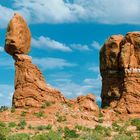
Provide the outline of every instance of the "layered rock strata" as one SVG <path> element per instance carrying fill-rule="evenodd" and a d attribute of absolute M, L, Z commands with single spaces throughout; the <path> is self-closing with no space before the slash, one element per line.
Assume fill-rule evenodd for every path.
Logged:
<path fill-rule="evenodd" d="M 122 113 L 140 113 L 140 107 L 139 109 L 140 103 L 140 32 L 130 32 L 128 33 L 127 33 L 125 37 L 124 37 L 120 35 L 116 36 L 112 36 L 109 38 L 101 49 L 100 54 L 100 68 L 102 79 L 102 91 L 101 95 L 102 101 L 102 107 L 109 106 L 111 106 L 113 109 Z"/>

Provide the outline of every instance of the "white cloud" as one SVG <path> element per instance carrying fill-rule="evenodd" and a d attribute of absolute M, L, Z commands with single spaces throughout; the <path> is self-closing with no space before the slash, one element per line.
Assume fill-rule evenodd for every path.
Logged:
<path fill-rule="evenodd" d="M 94 49 L 100 50 L 101 46 L 97 41 L 93 41 L 91 45 Z"/>
<path fill-rule="evenodd" d="M 32 38 L 32 43 L 33 47 L 40 49 L 53 50 L 58 50 L 64 52 L 72 52 L 73 48 L 74 50 L 85 51 L 91 51 L 91 49 L 87 46 L 89 45 L 83 44 L 85 45 L 80 44 L 72 43 L 74 44 L 67 45 L 64 43 L 59 42 L 52 39 L 48 37 L 40 36 L 41 37 L 36 38 L 38 39 Z"/>
<path fill-rule="evenodd" d="M 14 10 L 3 6 L 1 4 L 0 7 L 0 28 L 4 28 L 8 26 L 7 25 L 9 21 L 12 17 L 14 13 Z"/>
<path fill-rule="evenodd" d="M 82 51 L 90 51 L 91 49 L 87 46 L 89 45 L 76 44 L 77 43 L 69 45 L 71 46 L 71 48 Z"/>
<path fill-rule="evenodd" d="M 73 2 L 70 2 L 70 0 L 19 0 L 14 0 L 13 3 L 12 8 L 8 8 L 1 5 L 0 6 L 0 17 L 1 21 L 0 24 L 0 28 L 6 27 L 9 20 L 15 11 L 20 12 L 30 24 L 39 23 L 49 23 L 53 24 L 62 23 L 83 22 L 93 22 L 97 23 L 114 24 L 138 24 L 139 26 L 140 20 L 140 14 L 139 16 L 140 10 L 140 1 L 138 0 L 115 0 L 117 1 L 109 0 L 73 0 Z M 124 8 L 118 8 L 122 6 Z"/>
<path fill-rule="evenodd" d="M 101 101 L 100 97 L 101 89 L 101 78 L 98 74 L 98 77 L 94 78 L 90 79 L 92 78 L 87 78 L 83 80 L 83 83 L 81 80 L 81 83 L 77 83 L 72 80 L 70 79 L 72 78 L 63 78 L 65 77 L 61 78 L 57 77 L 57 79 L 54 78 L 54 81 L 52 78 L 51 85 L 52 85 L 58 89 L 68 98 L 75 98 L 80 95 L 87 95 L 89 93 L 93 93 L 96 97 L 96 101 Z"/>
<path fill-rule="evenodd" d="M 2 84 L 0 84 L 0 92 L 1 90 L 0 95 L 0 107 L 2 105 L 11 106 L 13 93 L 14 91 L 14 86 L 10 85 Z"/>
<path fill-rule="evenodd" d="M 55 79 L 53 83 L 55 83 L 54 86 L 60 90 L 67 98 L 75 98 L 80 95 L 88 95 L 86 94 L 91 93 L 93 87 L 90 85 L 84 85 L 76 83 L 73 81 L 69 79 L 65 79 L 65 78 L 63 79 Z"/>
<path fill-rule="evenodd" d="M 33 62 L 39 66 L 41 66 L 39 67 L 43 69 L 41 70 L 52 69 L 56 68 L 63 69 L 65 67 L 74 67 L 78 64 L 71 63 L 64 59 L 58 58 L 54 58 L 49 57 L 45 58 L 33 58 Z"/>
<path fill-rule="evenodd" d="M 41 36 L 37 39 L 32 38 L 32 45 L 37 48 L 42 49 L 48 49 L 57 50 L 65 52 L 71 52 L 72 51 L 69 47 L 64 44 L 57 41 L 53 40 L 48 37 Z"/>
<path fill-rule="evenodd" d="M 0 48 L 0 52 L 4 52 L 4 49 L 1 45 Z"/>
<path fill-rule="evenodd" d="M 99 66 L 92 66 L 87 69 L 93 72 L 99 73 Z"/>

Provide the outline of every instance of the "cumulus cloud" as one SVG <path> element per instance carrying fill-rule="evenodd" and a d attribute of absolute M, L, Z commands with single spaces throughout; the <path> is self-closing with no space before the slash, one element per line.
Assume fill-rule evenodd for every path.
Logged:
<path fill-rule="evenodd" d="M 7 25 L 10 19 L 11 19 L 13 14 L 14 14 L 14 10 L 3 6 L 1 4 L 0 6 L 0 28 L 4 28 L 8 26 Z"/>
<path fill-rule="evenodd" d="M 101 78 L 99 75 L 95 78 L 87 78 L 82 81 L 80 82 L 82 83 L 76 83 L 75 81 L 71 80 L 70 76 L 69 78 L 62 77 L 61 79 L 61 77 L 57 77 L 53 79 L 52 78 L 51 84 L 58 89 L 68 98 L 75 98 L 80 95 L 87 95 L 89 93 L 93 93 L 96 97 L 96 101 L 101 101 L 100 97 L 101 89 Z"/>
<path fill-rule="evenodd" d="M 93 41 L 91 45 L 94 49 L 100 50 L 101 46 L 99 43 L 100 42 L 94 41 Z"/>
<path fill-rule="evenodd" d="M 65 67 L 74 67 L 78 64 L 71 63 L 64 59 L 58 58 L 46 57 L 48 58 L 33 58 L 33 62 L 39 66 L 41 66 L 39 67 L 43 70 L 50 69 L 56 69 L 54 68 L 63 69 Z"/>
<path fill-rule="evenodd" d="M 49 38 L 49 37 L 40 36 L 38 39 L 32 38 L 32 43 L 33 47 L 35 47 L 41 49 L 46 49 L 57 50 L 65 52 L 71 52 L 72 51 L 71 48 L 70 48 L 64 44 Z"/>
<path fill-rule="evenodd" d="M 81 51 L 90 51 L 91 49 L 87 46 L 89 45 L 84 44 L 86 45 L 78 44 L 74 43 L 76 44 L 71 44 L 71 46 L 70 44 L 71 48 Z"/>
<path fill-rule="evenodd" d="M 19 0 L 13 0 L 13 4 L 11 8 L 3 7 L 5 6 L 0 5 L 0 20 L 1 18 L 0 27 L 2 28 L 6 26 L 9 20 L 15 11 L 20 12 L 30 24 L 41 23 L 49 23 L 53 24 L 62 23 L 86 22 L 91 22 L 109 24 L 139 24 L 140 22 L 140 14 L 139 16 L 140 10 L 140 1 L 138 0 L 119 0 L 115 1 L 111 0 L 72 0 L 74 1 L 66 0 Z M 121 6 L 123 6 L 123 8 L 119 8 L 119 9 L 117 8 Z"/>
<path fill-rule="evenodd" d="M 86 51 L 90 51 L 92 50 L 88 47 L 89 46 L 85 44 L 83 45 L 84 44 L 79 44 L 75 43 L 67 45 L 65 43 L 61 43 L 61 42 L 55 40 L 48 37 L 41 36 L 37 38 L 35 39 L 36 38 L 32 38 L 32 43 L 33 47 L 40 49 L 52 50 L 56 50 L 64 52 L 72 52 L 72 50 Z"/>

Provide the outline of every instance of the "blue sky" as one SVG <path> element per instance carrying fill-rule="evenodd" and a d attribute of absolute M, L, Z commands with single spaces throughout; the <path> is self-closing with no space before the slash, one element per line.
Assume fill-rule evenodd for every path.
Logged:
<path fill-rule="evenodd" d="M 117 34 L 121 34 L 125 35 L 128 31 L 140 31 L 140 0 L 116 0 L 118 1 L 110 0 L 7 0 L 1 0 L 0 3 L 0 68 L 0 105 L 10 105 L 12 97 L 14 90 L 14 76 L 15 72 L 14 67 L 14 62 L 11 56 L 5 53 L 3 49 L 7 24 L 15 12 L 21 13 L 28 23 L 29 26 L 32 33 L 32 45 L 30 54 L 32 57 L 34 65 L 35 63 L 42 70 L 43 74 L 46 79 L 47 83 L 61 90 L 64 95 L 69 98 L 73 98 L 81 95 L 85 95 L 88 93 L 92 93 L 96 95 L 97 102 L 100 100 L 101 86 L 101 79 L 99 71 L 99 51 L 101 47 L 105 41 L 110 35 Z"/>

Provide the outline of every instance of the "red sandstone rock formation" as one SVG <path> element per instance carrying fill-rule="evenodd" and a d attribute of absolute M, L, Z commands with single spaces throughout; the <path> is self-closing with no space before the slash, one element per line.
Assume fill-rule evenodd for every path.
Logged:
<path fill-rule="evenodd" d="M 105 44 L 102 48 L 100 54 L 100 69 L 103 80 L 102 81 L 102 95 L 101 93 L 102 101 L 102 107 L 109 106 L 110 106 L 115 109 L 114 110 L 125 113 L 140 113 L 140 107 L 139 109 L 140 103 L 140 32 L 129 32 L 125 37 L 115 36 L 111 37 Z"/>
<path fill-rule="evenodd" d="M 53 102 L 64 102 L 65 100 L 64 96 L 57 90 L 47 85 L 43 76 L 38 67 L 33 64 L 32 63 L 32 59 L 28 55 L 24 55 L 28 53 L 30 49 L 31 35 L 30 31 L 26 23 L 20 14 L 15 14 L 8 26 L 7 34 L 6 35 L 5 48 L 6 52 L 13 56 L 15 60 L 16 75 L 15 78 L 15 90 L 13 98 L 13 106 L 18 107 L 23 107 L 27 106 L 32 107 L 41 107 L 46 101 Z"/>
<path fill-rule="evenodd" d="M 15 62 L 16 71 L 15 84 L 15 90 L 13 98 L 13 105 L 16 107 L 22 107 L 26 106 L 35 107 L 41 107 L 46 101 L 49 102 L 64 102 L 65 100 L 64 96 L 57 90 L 53 88 L 46 84 L 44 77 L 43 77 L 41 72 L 38 68 L 38 67 L 33 64 L 32 65 L 32 60 L 29 56 L 21 54 L 17 54 L 14 56 Z"/>
<path fill-rule="evenodd" d="M 16 13 L 9 23 L 7 30 L 6 38 L 5 43 L 5 48 L 6 52 L 13 56 L 13 55 L 18 53 L 19 54 L 27 54 L 29 52 L 30 48 L 31 38 L 31 34 L 29 29 L 25 21 L 21 15 Z"/>
<path fill-rule="evenodd" d="M 90 94 L 86 96 L 81 96 L 76 99 L 72 101 L 71 100 L 67 100 L 61 93 L 61 92 L 53 88 L 46 84 L 46 82 L 41 72 L 36 65 L 32 64 L 32 59 L 30 56 L 26 55 L 29 51 L 30 49 L 30 45 L 31 35 L 27 25 L 23 18 L 19 14 L 15 14 L 13 18 L 10 22 L 8 26 L 8 29 L 6 37 L 5 48 L 6 52 L 13 56 L 15 63 L 16 74 L 15 79 L 15 91 L 13 97 L 13 105 L 17 108 L 22 108 L 27 106 L 32 107 L 41 107 L 46 102 L 52 102 L 61 103 L 61 102 L 65 103 L 69 103 L 74 107 L 88 111 L 90 111 L 94 114 L 98 115 L 99 111 L 99 109 L 97 105 L 96 104 L 95 97 L 91 94 Z"/>

